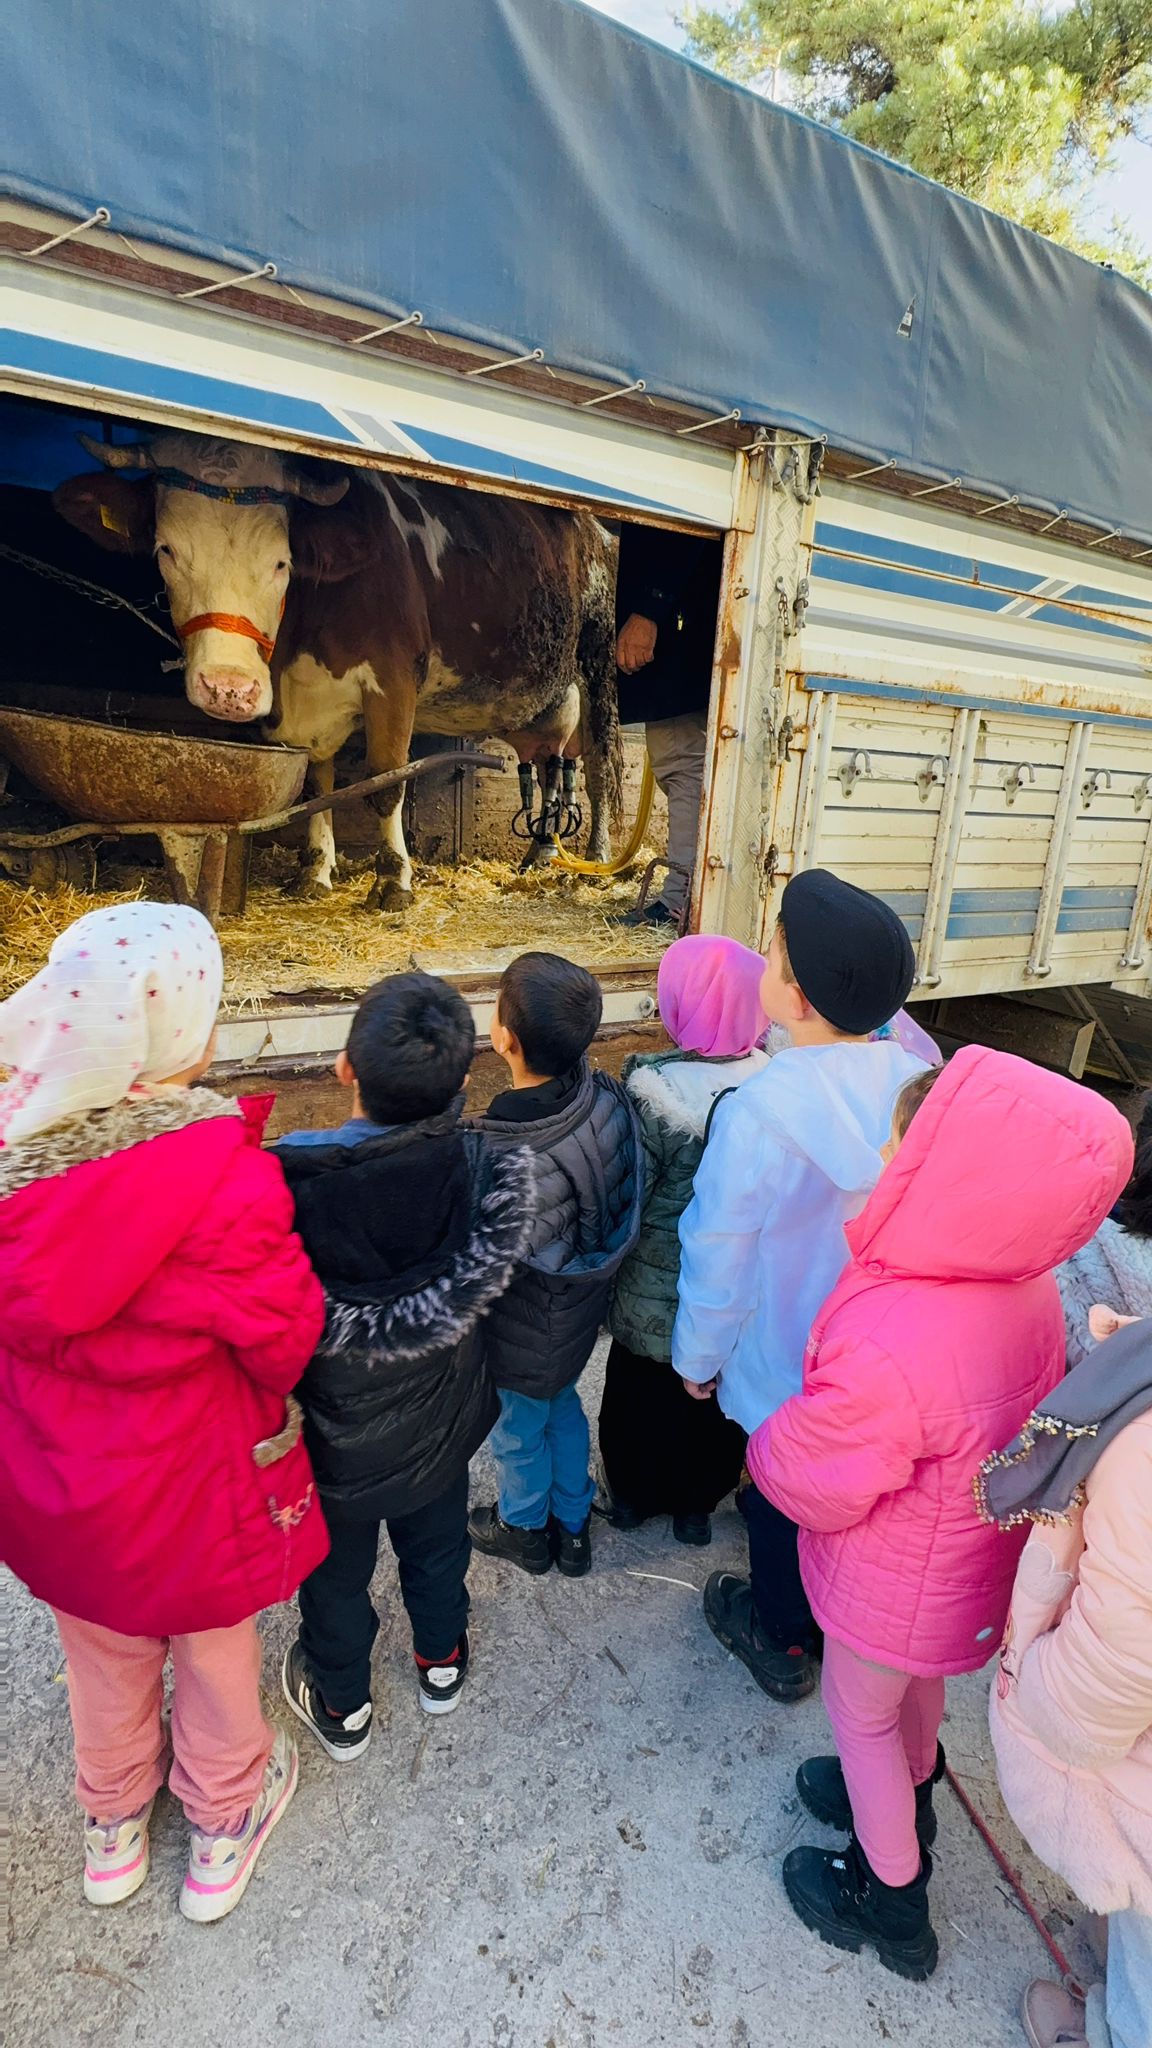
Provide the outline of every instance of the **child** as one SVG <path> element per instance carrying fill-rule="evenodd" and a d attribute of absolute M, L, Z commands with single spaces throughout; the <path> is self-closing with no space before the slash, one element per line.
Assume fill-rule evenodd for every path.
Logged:
<path fill-rule="evenodd" d="M 1136 1133 L 1135 1167 L 1132 1179 L 1110 1217 L 1105 1218 L 1095 1236 L 1056 1272 L 1065 1311 L 1068 1368 L 1076 1367 L 1093 1349 L 1087 1319 L 1094 1303 L 1112 1302 L 1121 1314 L 1144 1316 L 1152 1314 L 1152 1096 L 1145 1100 Z"/>
<path fill-rule="evenodd" d="M 323 1339 L 298 1391 L 331 1538 L 330 1556 L 300 1589 L 301 1632 L 284 1657 L 282 1683 L 287 1702 L 335 1761 L 351 1761 L 367 1749 L 372 1725 L 370 1658 L 379 1622 L 370 1596 L 382 1521 L 387 1527 L 411 1628 L 421 1707 L 435 1715 L 457 1707 L 468 1669 L 468 1461 L 491 1429 L 497 1403 L 483 1365 L 480 1318 L 506 1284 L 527 1232 L 532 1186 L 531 1162 L 522 1148 L 499 1155 L 459 1122 L 475 1039 L 471 1013 L 458 993 L 435 976 L 414 972 L 388 976 L 367 993 L 358 1009 L 335 1073 L 352 1094 L 352 1118 L 337 1130 L 296 1132 L 277 1147 L 296 1205 L 297 1225 L 324 1286 L 328 1311 Z"/>
<path fill-rule="evenodd" d="M 769 1024 L 758 999 L 764 964 L 759 955 L 727 938 L 700 936 L 682 938 L 663 955 L 657 979 L 661 1020 L 679 1051 L 630 1057 L 622 1076 L 639 1119 L 647 1169 L 640 1240 L 617 1274 L 609 1318 L 613 1341 L 608 1359 L 599 1424 L 600 1450 L 617 1528 L 636 1528 L 650 1515 L 671 1512 L 675 1540 L 701 1546 L 711 1541 L 710 1512 L 736 1486 L 743 1465 L 745 1434 L 716 1404 L 695 1402 L 670 1367 L 680 1261 L 678 1226 L 703 1154 L 708 1122 L 716 1101 L 766 1067 L 768 1054 L 756 1049 Z"/>
<path fill-rule="evenodd" d="M 642 1192 L 639 1135 L 633 1111 L 619 1082 L 590 1070 L 585 1055 L 599 1025 L 603 999 L 593 975 L 555 954 L 532 952 L 513 960 L 501 978 L 491 1037 L 512 1075 L 512 1089 L 496 1098 L 476 1126 L 500 1149 L 527 1143 L 536 1158 L 537 1210 L 524 1256 L 511 1287 L 494 1309 L 487 1326 L 488 1362 L 500 1396 L 500 1418 L 491 1438 L 499 1475 L 499 1501 L 474 1511 L 469 1526 L 474 1546 L 534 1574 L 546 1573 L 554 1559 L 565 1576 L 582 1576 L 591 1566 L 589 1523 L 594 1486 L 589 1473 L 589 1430 L 576 1385 L 597 1339 L 614 1275 L 638 1235 Z"/>
<path fill-rule="evenodd" d="M 924 1066 L 894 1038 L 869 1043 L 869 1035 L 898 1013 L 912 983 L 915 959 L 903 924 L 884 902 L 821 870 L 795 877 L 785 889 L 761 984 L 760 1001 L 770 1020 L 788 1030 L 793 1044 L 719 1107 L 680 1231 L 682 1258 L 671 1358 L 689 1393 L 703 1400 L 715 1389 L 723 1413 L 749 1433 L 800 1387 L 804 1348 L 813 1318 L 849 1256 L 843 1227 L 862 1207 L 881 1170 L 880 1148 L 888 1136 L 893 1101 L 901 1086 Z M 788 1702 L 804 1697 L 815 1685 L 816 1632 L 798 1571 L 796 1527 L 750 1486 L 737 1496 L 748 1525 L 750 1579 L 714 1573 L 705 1585 L 704 1612 L 711 1629 L 771 1697 Z"/>
<path fill-rule="evenodd" d="M 90 912 L 54 942 L 46 969 L 0 1007 L 0 1061 L 12 1074 L 0 1097 L 0 1548 L 5 1561 L 54 1612 L 67 1661 L 80 1801 L 86 1812 L 84 1892 L 95 1905 L 129 1898 L 149 1873 L 149 1815 L 166 1770 L 162 1672 L 172 1655 L 171 1786 L 194 1830 L 179 1907 L 193 1921 L 216 1921 L 239 1903 L 261 1849 L 296 1789 L 296 1745 L 261 1714 L 258 1610 L 290 1595 L 327 1549 L 292 1390 L 322 1327 L 322 1296 L 295 1235 L 282 1175 L 237 1104 L 192 1087 L 211 1063 L 223 965 L 212 927 L 193 909 L 140 902 Z"/>
<path fill-rule="evenodd" d="M 1008 1447 L 981 1467 L 981 1508 L 1003 1526 L 1034 1523 L 1017 1573 L 1008 1628 L 989 1712 L 1004 1803 L 1032 1847 L 1095 1911 L 1108 1915 L 1107 1986 L 1089 1991 L 1088 2006 L 1058 1985 L 1040 1980 L 1024 1996 L 1024 2027 L 1031 2048 L 1087 2048 L 1090 2040 L 1121 2048 L 1145 2048 L 1152 2039 L 1152 1325 L 1140 1321 L 1088 1352 Z M 1111 1332 L 1128 1320 L 1098 1304 L 1091 1313 L 1094 1332 Z"/>
<path fill-rule="evenodd" d="M 1000 1642 L 1023 1532 L 1005 1535 L 986 1526 L 973 1510 L 972 1481 L 983 1443 L 1004 1441 L 1064 1372 L 1063 1317 L 1051 1268 L 1087 1237 L 1110 1208 L 1131 1170 L 1132 1140 L 1121 1114 L 1093 1092 L 1006 1054 L 968 1046 L 943 1069 L 922 1073 L 901 1092 L 894 1117 L 888 1167 L 864 1210 L 847 1228 L 852 1260 L 815 1322 L 804 1362 L 804 1386 L 752 1435 L 747 1456 L 754 1481 L 800 1528 L 800 1563 L 814 1614 L 824 1632 L 823 1697 L 840 1755 L 806 1761 L 796 1779 L 802 1801 L 821 1821 L 853 1830 L 847 1850 L 793 1849 L 783 1863 L 784 1884 L 798 1917 L 826 1940 L 855 1952 L 868 1942 L 888 1968 L 919 1981 L 934 1970 L 938 1945 L 928 1917 L 933 1782 L 944 1769 L 938 1742 L 946 1676 L 979 1669 Z"/>

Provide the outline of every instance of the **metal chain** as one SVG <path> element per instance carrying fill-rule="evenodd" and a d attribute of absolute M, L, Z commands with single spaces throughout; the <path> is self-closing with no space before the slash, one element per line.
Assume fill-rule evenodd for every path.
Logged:
<path fill-rule="evenodd" d="M 125 610 L 182 653 L 181 643 L 176 637 L 145 612 L 120 594 L 22 552 L 6 544 L 0 543 L 0 557 L 46 579 L 57 583 L 103 606 Z"/>

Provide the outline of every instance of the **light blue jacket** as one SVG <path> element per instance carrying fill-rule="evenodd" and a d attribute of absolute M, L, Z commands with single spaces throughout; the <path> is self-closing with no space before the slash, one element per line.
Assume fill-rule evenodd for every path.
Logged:
<path fill-rule="evenodd" d="M 861 1210 L 881 1171 L 880 1146 L 888 1139 L 895 1096 L 924 1063 L 893 1039 L 786 1049 L 718 1107 L 689 1204 L 680 1221 L 681 1259 L 678 1308 L 672 1342 L 674 1370 L 700 1383 L 719 1377 L 718 1398 L 723 1412 L 750 1433 L 801 1387 L 803 1357 L 811 1324 L 848 1259 L 844 1225 Z"/>

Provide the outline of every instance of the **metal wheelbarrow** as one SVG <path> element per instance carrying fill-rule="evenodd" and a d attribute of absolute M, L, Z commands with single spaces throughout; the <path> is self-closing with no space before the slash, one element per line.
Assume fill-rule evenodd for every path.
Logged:
<path fill-rule="evenodd" d="M 0 851 L 43 853 L 91 838 L 156 837 L 175 902 L 198 907 L 214 924 L 223 909 L 243 911 L 253 837 L 406 783 L 441 765 L 504 770 L 503 757 L 479 752 L 440 752 L 300 803 L 309 758 L 303 750 L 272 745 L 190 737 L 109 726 L 95 721 L 0 706 L 0 791 L 6 762 L 78 822 L 49 832 L 6 831 L 0 810 Z"/>

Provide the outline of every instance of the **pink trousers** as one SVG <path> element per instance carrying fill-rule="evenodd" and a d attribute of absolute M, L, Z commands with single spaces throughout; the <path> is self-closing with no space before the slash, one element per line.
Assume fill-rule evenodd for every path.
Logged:
<path fill-rule="evenodd" d="M 851 1805 L 856 1836 L 873 1871 L 886 1884 L 897 1886 L 912 1882 L 919 1874 L 922 1859 L 915 1829 L 915 1786 L 930 1777 L 936 1763 L 938 1731 L 943 1716 L 945 1689 L 943 1678 L 924 1678 L 869 1662 L 829 1635 L 825 1639 L 821 1694 L 835 1737 Z"/>
<path fill-rule="evenodd" d="M 171 1789 L 194 1827 L 209 1834 L 236 1834 L 260 1790 L 273 1736 L 260 1707 L 261 1642 L 253 1618 L 229 1628 L 163 1638 L 128 1636 L 53 1610 L 66 1659 L 77 1768 L 76 1795 L 89 1818 L 104 1825 L 138 1813 L 164 1782 L 168 1747 L 162 1723 L 164 1666 L 170 1653 L 173 1667 Z"/>

